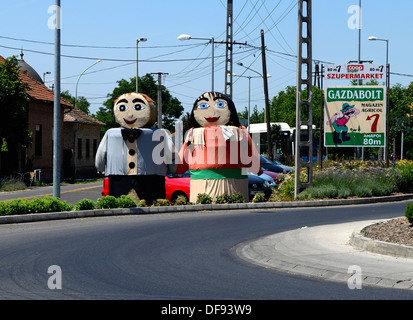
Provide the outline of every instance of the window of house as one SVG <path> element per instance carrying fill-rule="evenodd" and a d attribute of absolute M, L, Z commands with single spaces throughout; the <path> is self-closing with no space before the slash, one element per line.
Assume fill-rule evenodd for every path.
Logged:
<path fill-rule="evenodd" d="M 42 126 L 41 124 L 37 124 L 35 127 L 35 156 L 42 156 Z"/>
<path fill-rule="evenodd" d="M 90 158 L 90 139 L 86 139 L 86 158 Z"/>
<path fill-rule="evenodd" d="M 78 138 L 78 145 L 77 143 L 78 151 L 77 149 L 78 153 L 78 159 L 81 159 L 82 157 L 82 139 L 80 138 Z"/>
<path fill-rule="evenodd" d="M 94 139 L 93 142 L 93 157 L 95 157 L 97 152 L 97 139 Z"/>

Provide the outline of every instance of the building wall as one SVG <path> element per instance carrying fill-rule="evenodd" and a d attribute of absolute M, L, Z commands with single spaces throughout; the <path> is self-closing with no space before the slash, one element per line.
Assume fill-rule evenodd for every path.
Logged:
<path fill-rule="evenodd" d="M 95 155 L 100 142 L 100 126 L 75 122 L 64 122 L 64 147 L 65 157 L 71 156 L 70 161 L 66 157 L 64 169 L 66 178 L 73 178 L 73 174 L 77 178 L 92 178 L 97 176 L 97 171 L 95 167 Z"/>
<path fill-rule="evenodd" d="M 33 169 L 41 169 L 41 176 L 42 180 L 53 180 L 53 136 L 54 116 L 53 103 L 37 101 L 29 101 L 28 115 L 29 131 L 32 132 L 32 145 L 27 150 L 27 155 L 28 159 L 33 159 Z M 63 109 L 62 107 L 61 116 L 61 125 L 63 122 Z M 60 140 L 60 145 L 63 146 L 63 133 Z M 60 159 L 62 160 L 63 151 L 61 147 Z"/>

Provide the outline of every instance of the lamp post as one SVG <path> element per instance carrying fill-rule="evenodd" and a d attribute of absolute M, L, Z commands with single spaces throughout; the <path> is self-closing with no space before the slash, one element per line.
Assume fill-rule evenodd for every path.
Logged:
<path fill-rule="evenodd" d="M 387 39 L 381 39 L 374 36 L 370 36 L 367 40 L 374 41 L 381 41 L 386 42 L 386 131 L 385 152 L 385 158 L 387 168 L 389 165 L 389 141 L 388 143 L 389 137 L 389 95 L 390 75 L 389 64 L 388 60 L 388 56 L 389 40 Z"/>
<path fill-rule="evenodd" d="M 79 81 L 83 74 L 89 69 L 98 63 L 102 61 L 100 58 L 99 60 L 98 60 L 83 71 L 78 78 L 76 85 L 75 96 L 75 108 L 77 105 L 77 90 Z"/>
<path fill-rule="evenodd" d="M 191 36 L 186 34 L 180 34 L 182 35 L 178 36 L 178 40 L 184 41 L 185 40 L 195 39 L 200 40 L 208 40 L 211 42 L 212 50 L 211 66 L 212 70 L 211 83 L 211 91 L 214 92 L 214 38 L 194 37 Z"/>
<path fill-rule="evenodd" d="M 248 78 L 248 133 L 250 133 L 250 103 L 251 97 L 250 99 L 251 93 L 251 78 L 260 78 L 262 77 L 261 73 L 260 76 L 248 76 L 238 75 L 234 73 L 233 72 L 233 76 Z M 246 68 L 255 72 L 257 71 L 251 69 L 244 66 Z M 241 66 L 243 66 L 242 63 L 238 62 L 236 63 L 240 65 Z M 269 74 L 267 74 L 267 78 L 269 78 L 272 76 Z M 257 73 L 259 74 L 258 71 Z"/>
<path fill-rule="evenodd" d="M 141 38 L 136 40 L 136 92 L 140 92 L 138 90 L 138 46 L 139 42 L 146 42 L 147 40 L 147 38 Z"/>

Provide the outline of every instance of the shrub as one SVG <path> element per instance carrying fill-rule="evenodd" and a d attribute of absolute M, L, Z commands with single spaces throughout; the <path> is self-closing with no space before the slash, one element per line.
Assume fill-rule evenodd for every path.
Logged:
<path fill-rule="evenodd" d="M 153 206 L 170 206 L 170 203 L 168 199 L 158 199 L 153 202 Z"/>
<path fill-rule="evenodd" d="M 174 205 L 186 205 L 188 204 L 188 200 L 187 200 L 186 196 L 182 195 L 178 195 L 174 202 Z"/>
<path fill-rule="evenodd" d="M 8 213 L 8 207 L 7 203 L 4 202 L 0 202 L 0 215 L 7 215 Z"/>
<path fill-rule="evenodd" d="M 33 213 L 41 213 L 48 212 L 49 210 L 49 209 L 46 202 L 43 198 L 35 198 L 31 200 L 29 206 L 30 204 L 30 212 Z"/>
<path fill-rule="evenodd" d="M 231 195 L 230 199 L 231 203 L 244 203 L 245 201 L 245 200 L 244 196 L 240 193 L 238 193 L 240 192 L 236 193 L 232 195 Z"/>
<path fill-rule="evenodd" d="M 16 199 L 12 200 L 7 203 L 8 211 L 7 209 L 7 214 L 13 215 L 20 214 L 25 214 L 30 213 L 30 209 L 29 200 L 25 199 L 21 198 L 23 199 Z"/>
<path fill-rule="evenodd" d="M 222 204 L 229 203 L 233 202 L 230 200 L 232 200 L 230 195 L 228 195 L 225 191 L 223 194 L 216 197 L 215 202 L 217 204 Z"/>
<path fill-rule="evenodd" d="M 265 194 L 263 193 L 259 193 L 255 194 L 252 200 L 252 202 L 256 203 L 261 202 L 265 202 L 266 200 Z"/>
<path fill-rule="evenodd" d="M 413 225 L 413 203 L 408 203 L 406 207 L 405 214 L 405 216 L 408 220 L 411 225 Z"/>
<path fill-rule="evenodd" d="M 212 202 L 212 197 L 207 194 L 199 194 L 197 195 L 197 199 L 196 203 L 199 204 L 211 204 Z"/>
<path fill-rule="evenodd" d="M 140 201 L 139 199 L 138 206 L 141 207 L 146 207 L 147 206 L 146 201 L 147 200 L 142 199 Z"/>
<path fill-rule="evenodd" d="M 13 178 L 9 179 L 0 179 L 0 190 L 3 191 L 13 191 L 22 190 L 26 189 L 26 185 L 20 179 L 16 179 Z"/>
<path fill-rule="evenodd" d="M 59 198 L 50 196 L 47 196 L 43 197 L 45 211 L 41 211 L 44 212 L 54 212 L 69 211 L 73 209 L 73 205 L 69 204 L 65 201 L 61 201 Z"/>
<path fill-rule="evenodd" d="M 109 196 L 102 197 L 97 200 L 96 205 L 97 208 L 100 209 L 117 208 L 118 204 L 117 200 L 114 196 L 108 195 Z"/>
<path fill-rule="evenodd" d="M 130 208 L 135 207 L 137 206 L 135 202 L 132 198 L 131 196 L 126 195 L 122 195 L 118 198 L 117 199 L 118 207 L 121 208 Z"/>
<path fill-rule="evenodd" d="M 83 199 L 76 203 L 76 204 L 74 208 L 76 211 L 87 210 L 92 210 L 96 208 L 96 205 L 94 201 L 89 199 Z"/>
<path fill-rule="evenodd" d="M 398 189 L 402 192 L 412 192 L 413 190 L 413 161 L 406 160 L 402 160 L 398 162 L 397 161 L 396 168 L 400 174 L 400 181 L 398 181 Z"/>

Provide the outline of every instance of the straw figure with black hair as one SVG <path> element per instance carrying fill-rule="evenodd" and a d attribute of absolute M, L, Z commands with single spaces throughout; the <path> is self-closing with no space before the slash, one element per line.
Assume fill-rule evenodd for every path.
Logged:
<path fill-rule="evenodd" d="M 199 194 L 207 194 L 215 201 L 216 197 L 225 193 L 229 195 L 241 193 L 248 202 L 248 182 L 247 169 L 259 174 L 261 166 L 259 155 L 246 128 L 241 126 L 235 106 L 230 97 L 218 92 L 206 92 L 196 99 L 190 117 L 193 126 L 187 133 L 182 147 L 179 153 L 181 162 L 178 166 L 177 173 L 182 173 L 190 169 L 190 202 L 196 202 Z"/>

